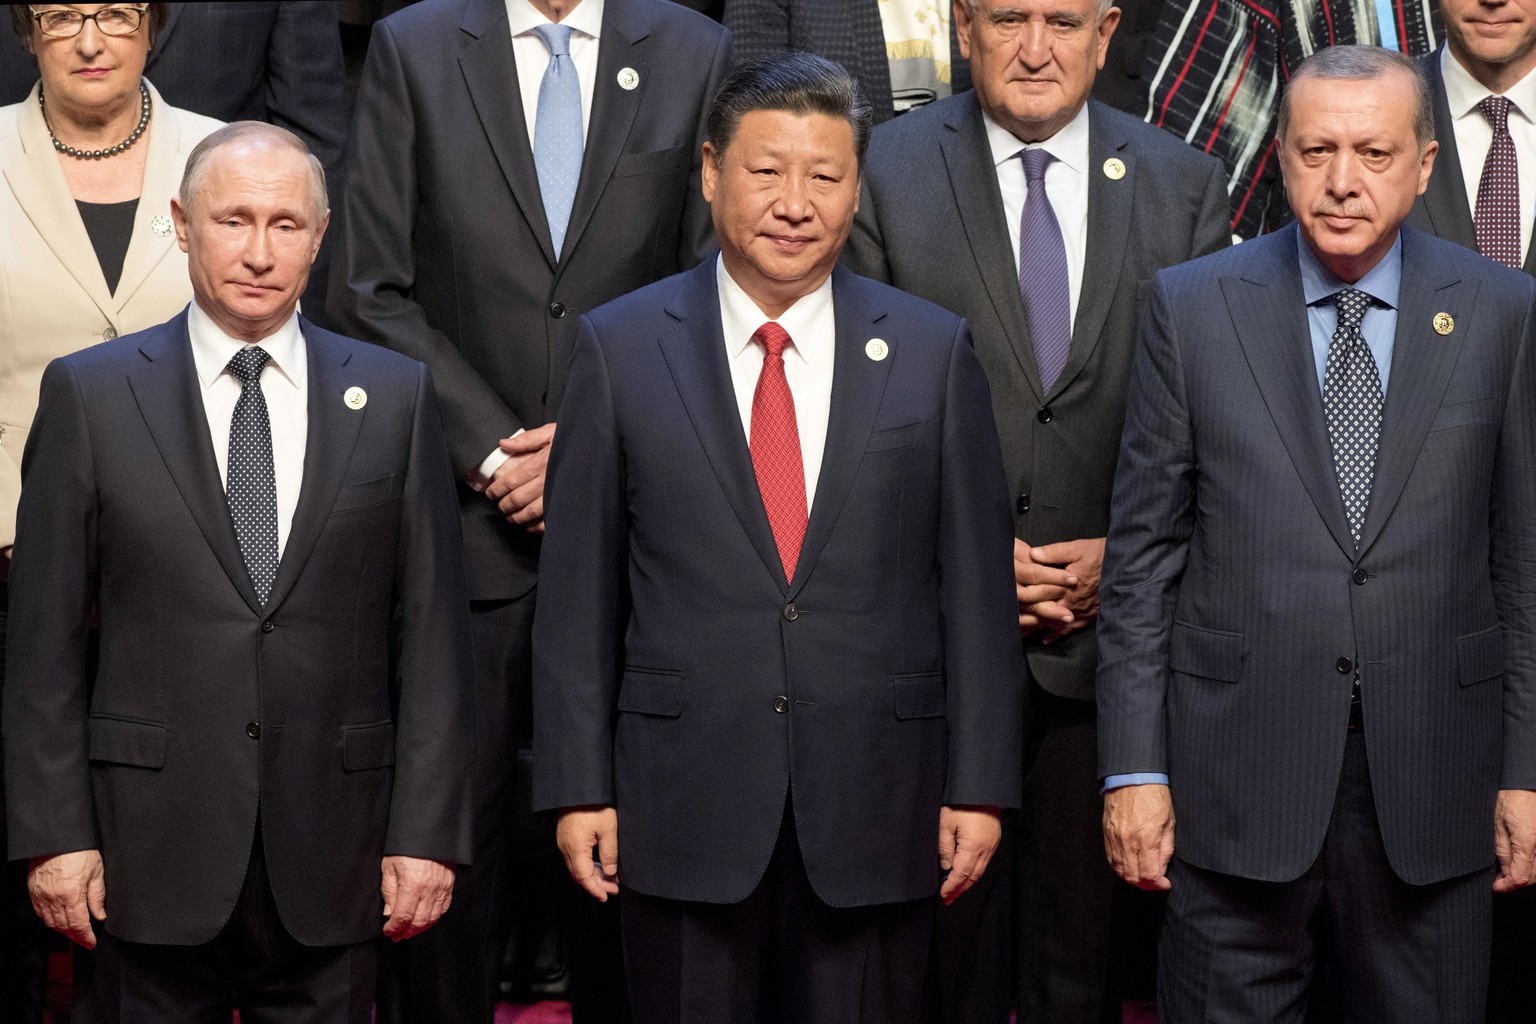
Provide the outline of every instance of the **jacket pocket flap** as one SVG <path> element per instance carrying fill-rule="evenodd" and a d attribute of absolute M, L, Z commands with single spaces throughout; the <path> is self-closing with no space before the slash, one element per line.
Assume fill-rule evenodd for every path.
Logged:
<path fill-rule="evenodd" d="M 941 717 L 946 715 L 946 698 L 943 673 L 915 673 L 898 675 L 894 679 L 894 703 L 896 719 L 904 719 Z"/>
<path fill-rule="evenodd" d="M 373 480 L 344 486 L 338 492 L 332 507 L 332 513 L 364 508 L 383 503 L 393 496 L 394 473 Z"/>
<path fill-rule="evenodd" d="M 1245 637 L 1240 633 L 1213 630 L 1177 621 L 1173 624 L 1170 640 L 1170 667 L 1173 671 L 1200 677 L 1235 683 L 1240 679 L 1246 652 Z"/>
<path fill-rule="evenodd" d="M 920 421 L 895 427 L 874 431 L 871 435 L 865 451 L 870 453 L 907 447 L 917 443 L 921 438 L 921 433 L 924 423 Z"/>
<path fill-rule="evenodd" d="M 345 771 L 358 771 L 392 766 L 395 762 L 395 729 L 392 722 L 386 722 L 342 727 L 342 766 Z"/>
<path fill-rule="evenodd" d="M 620 711 L 671 717 L 680 716 L 682 709 L 682 674 L 677 672 L 631 668 L 626 668 L 622 681 L 617 705 Z"/>
<path fill-rule="evenodd" d="M 663 150 L 623 154 L 615 164 L 611 177 L 618 178 L 651 173 L 685 167 L 691 156 L 691 147 L 686 145 Z"/>
<path fill-rule="evenodd" d="M 1505 670 L 1505 655 L 1502 628 L 1497 626 L 1474 633 L 1457 637 L 1459 679 L 1461 686 L 1468 686 L 1501 676 Z"/>
<path fill-rule="evenodd" d="M 92 716 L 88 724 L 89 760 L 107 762 L 154 769 L 163 769 L 166 757 L 167 731 L 165 726 L 156 723 Z"/>

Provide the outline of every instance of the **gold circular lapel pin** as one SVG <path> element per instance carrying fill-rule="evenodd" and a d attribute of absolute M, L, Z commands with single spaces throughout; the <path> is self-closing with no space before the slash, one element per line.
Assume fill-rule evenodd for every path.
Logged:
<path fill-rule="evenodd" d="M 153 217 L 150 224 L 152 231 L 156 237 L 165 237 L 170 235 L 172 231 L 172 222 L 169 216 L 161 214 Z"/>
<path fill-rule="evenodd" d="M 866 343 L 865 352 L 868 358 L 877 362 L 884 360 L 887 356 L 889 352 L 889 348 L 887 344 L 883 339 L 877 338 L 872 338 Z"/>
<path fill-rule="evenodd" d="M 617 73 L 617 81 L 620 87 L 627 91 L 634 90 L 638 86 L 640 79 L 638 72 L 634 69 L 630 67 L 624 67 Z"/>
<path fill-rule="evenodd" d="M 362 387 L 354 386 L 347 389 L 343 397 L 344 405 L 353 410 L 360 410 L 366 406 L 368 399 L 366 391 Z"/>
<path fill-rule="evenodd" d="M 1455 325 L 1454 319 L 1448 312 L 1437 312 L 1433 318 L 1432 323 L 1433 329 L 1439 334 L 1443 336 L 1449 335 L 1453 332 Z"/>
<path fill-rule="evenodd" d="M 1111 157 L 1104 162 L 1102 169 L 1106 177 L 1112 180 L 1120 180 L 1126 175 L 1126 166 L 1123 161 L 1118 158 Z"/>

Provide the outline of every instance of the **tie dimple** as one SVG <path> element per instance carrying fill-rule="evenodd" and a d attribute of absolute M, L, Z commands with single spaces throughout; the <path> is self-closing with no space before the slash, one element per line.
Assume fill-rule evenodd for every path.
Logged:
<path fill-rule="evenodd" d="M 241 393 L 232 415 L 226 474 L 226 495 L 240 553 L 260 602 L 264 605 L 270 595 L 279 559 L 274 460 L 268 409 L 259 381 L 270 354 L 259 346 L 251 345 L 242 348 L 227 364 L 228 371 L 241 383 Z"/>

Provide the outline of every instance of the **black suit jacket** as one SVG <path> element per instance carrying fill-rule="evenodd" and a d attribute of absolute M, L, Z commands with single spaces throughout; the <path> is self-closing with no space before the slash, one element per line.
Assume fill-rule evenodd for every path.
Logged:
<path fill-rule="evenodd" d="M 1158 275 L 1143 326 L 1115 491 L 1102 594 L 1098 712 L 1101 775 L 1166 771 L 1178 819 L 1177 856 L 1198 867 L 1267 882 L 1295 880 L 1316 861 L 1332 816 L 1344 755 L 1353 670 L 1359 664 L 1372 790 L 1388 861 L 1402 881 L 1422 886 L 1488 867 L 1494 859 L 1492 825 L 1496 790 L 1536 785 L 1536 281 L 1450 243 L 1404 228 L 1401 295 L 1372 493 L 1358 548 L 1351 536 L 1332 461 L 1297 259 L 1298 231 L 1293 227 Z M 1439 313 L 1453 318 L 1449 334 L 1433 328 Z"/>
<path fill-rule="evenodd" d="M 1109 523 L 1109 502 L 1133 349 L 1134 329 L 1146 287 L 1155 271 L 1225 246 L 1228 240 L 1224 176 L 1219 162 L 1112 108 L 1090 100 L 1088 230 L 1084 277 L 1068 363 L 1048 395 L 1042 391 L 1014 267 L 1012 248 L 980 105 L 970 93 L 903 116 L 875 131 L 864 171 L 864 195 L 845 259 L 852 269 L 917 294 L 967 318 L 988 376 L 1019 536 L 1032 544 L 1105 536 Z M 1051 645 L 1027 644 L 1029 666 L 1036 681 L 1052 694 L 1092 700 L 1096 662 L 1092 629 Z M 1113 179 L 1103 169 L 1111 158 L 1123 165 L 1124 177 Z"/>
<path fill-rule="evenodd" d="M 711 244 L 711 225 L 699 182 L 703 116 L 729 63 L 729 35 L 718 23 L 664 0 L 610 0 L 606 3 L 586 151 L 563 254 L 553 252 L 519 92 L 503 0 L 425 0 L 376 25 L 359 96 L 342 244 L 331 308 L 352 333 L 426 362 L 440 386 L 453 468 L 460 475 L 481 464 L 503 436 L 545 423 L 554 414 L 581 312 L 693 264 Z M 530 590 L 537 576 L 538 543 L 526 530 L 506 523 L 491 501 L 461 486 L 462 521 L 473 598 L 508 598 Z M 623 67 L 638 72 L 639 87 L 627 91 L 616 82 Z"/>
<path fill-rule="evenodd" d="M 1477 247 L 1472 208 L 1468 200 L 1467 184 L 1463 175 L 1440 64 L 1443 47 L 1417 60 L 1418 66 L 1430 82 L 1435 114 L 1435 136 L 1439 146 L 1430 180 L 1423 195 L 1417 199 L 1406 222 L 1411 226 L 1476 251 Z M 1523 269 L 1528 274 L 1536 275 L 1536 245 L 1527 251 Z"/>
<path fill-rule="evenodd" d="M 381 924 L 380 857 L 395 854 L 462 862 L 469 860 L 469 646 L 461 555 L 436 401 L 425 369 L 395 355 L 303 323 L 308 350 L 308 429 L 302 488 L 272 593 L 265 607 L 257 599 L 239 553 L 210 438 L 183 313 L 164 325 L 56 360 L 44 375 L 40 408 L 26 451 L 16 554 L 10 581 L 10 632 L 3 718 L 11 859 L 99 848 L 106 864 L 107 931 L 130 942 L 183 945 L 206 942 L 224 926 L 242 888 L 259 813 L 272 893 L 286 928 L 305 945 L 356 943 L 377 936 Z M 99 618 L 99 662 L 90 669 L 86 622 Z M 352 386 L 365 389 L 368 404 L 354 411 L 341 398 Z"/>
<path fill-rule="evenodd" d="M 638 891 L 672 899 L 728 903 L 746 898 L 764 874 L 789 799 L 809 880 L 824 902 L 843 907 L 923 898 L 936 892 L 935 831 L 941 804 L 1017 805 L 1020 797 L 1023 700 L 1009 557 L 1010 522 L 985 382 L 962 321 L 932 305 L 840 270 L 834 272 L 835 363 L 825 455 L 794 580 L 787 582 L 760 495 L 730 376 L 712 262 L 616 301 L 583 318 L 550 471 L 547 537 L 535 628 L 535 806 L 547 809 L 600 803 L 618 807 L 622 883 Z M 871 337 L 886 341 L 886 358 L 866 355 Z"/>

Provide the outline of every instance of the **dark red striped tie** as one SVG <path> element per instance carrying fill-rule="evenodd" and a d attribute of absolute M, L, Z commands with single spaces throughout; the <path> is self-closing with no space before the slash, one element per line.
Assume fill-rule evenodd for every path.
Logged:
<path fill-rule="evenodd" d="M 780 555 L 787 583 L 793 578 L 808 519 L 808 511 L 803 462 L 794 404 L 785 373 L 783 351 L 792 342 L 786 331 L 775 322 L 767 322 L 754 333 L 751 340 L 764 346 L 765 356 L 753 400 L 751 423 L 750 452 L 761 495 Z"/>

